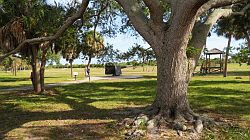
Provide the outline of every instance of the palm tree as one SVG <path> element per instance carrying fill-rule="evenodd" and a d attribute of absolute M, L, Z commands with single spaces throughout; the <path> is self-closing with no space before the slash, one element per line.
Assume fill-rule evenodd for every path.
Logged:
<path fill-rule="evenodd" d="M 76 47 L 72 45 L 73 46 L 67 46 L 67 48 L 64 48 L 66 49 L 62 51 L 63 58 L 65 58 L 67 62 L 68 61 L 70 63 L 71 73 L 71 77 L 73 77 L 73 73 L 72 64 L 75 58 L 76 59 L 79 55 L 79 53 L 77 53 L 77 48 Z"/>
<path fill-rule="evenodd" d="M 91 68 L 90 67 L 91 59 L 96 56 L 100 55 L 104 50 L 104 44 L 103 46 L 104 40 L 100 33 L 93 31 L 89 31 L 83 34 L 82 54 L 88 57 L 87 69 Z"/>
<path fill-rule="evenodd" d="M 24 24 L 22 19 L 20 18 L 14 18 L 6 24 L 0 28 L 0 48 L 3 53 L 8 52 L 14 49 L 20 43 L 26 39 L 26 35 L 24 29 Z"/>
<path fill-rule="evenodd" d="M 73 27 L 71 27 L 66 31 L 65 35 L 61 38 L 61 42 L 60 42 L 63 58 L 64 58 L 70 63 L 71 71 L 71 77 L 73 77 L 72 62 L 73 64 L 74 59 L 78 58 L 80 53 L 80 43 L 79 38 L 78 40 L 79 35 L 77 31 L 77 28 L 76 28 L 72 26 Z"/>
<path fill-rule="evenodd" d="M 225 58 L 224 63 L 223 76 L 226 77 L 227 75 L 227 69 L 228 57 L 230 49 L 231 41 L 231 40 L 233 36 L 234 34 L 235 36 L 235 26 L 232 24 L 233 20 L 229 18 L 223 18 L 220 20 L 219 21 L 217 25 L 216 32 L 219 36 L 226 36 L 224 37 L 228 38 L 228 45 L 227 43 Z"/>

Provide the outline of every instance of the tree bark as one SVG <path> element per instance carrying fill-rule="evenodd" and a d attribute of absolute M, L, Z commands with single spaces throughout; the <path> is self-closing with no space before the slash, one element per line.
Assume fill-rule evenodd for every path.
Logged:
<path fill-rule="evenodd" d="M 44 82 L 45 78 L 44 79 L 45 75 L 45 71 L 46 61 L 46 56 L 48 49 L 48 47 L 44 47 L 43 49 L 42 47 L 42 56 L 41 61 L 40 74 L 40 78 L 41 90 L 42 92 L 45 91 L 45 80 Z"/>
<path fill-rule="evenodd" d="M 185 119 L 190 121 L 196 119 L 194 114 L 190 108 L 187 97 L 187 93 L 188 83 L 187 79 L 188 63 L 186 54 L 186 50 L 188 43 L 189 37 L 193 28 L 196 18 L 195 6 L 192 10 L 187 10 L 188 7 L 183 6 L 182 8 L 180 5 L 180 9 L 174 9 L 173 11 L 175 15 L 172 20 L 172 24 L 167 31 L 163 37 L 159 35 L 158 39 L 163 38 L 163 40 L 157 40 L 163 44 L 159 46 L 161 50 L 157 53 L 156 51 L 157 61 L 157 93 L 156 98 L 154 102 L 153 107 L 161 113 L 159 114 L 166 116 L 167 118 L 178 119 Z M 151 46 L 154 48 L 157 46 Z"/>
<path fill-rule="evenodd" d="M 155 100 L 153 104 L 153 108 L 162 115 L 168 118 L 177 119 L 183 118 L 183 117 L 187 120 L 193 120 L 193 113 L 189 106 L 187 95 L 188 81 L 187 83 L 186 77 L 188 65 L 186 55 L 186 51 L 182 49 L 177 50 L 179 51 L 175 51 L 167 50 L 158 56 L 157 63 L 157 94 Z M 169 55 L 164 55 L 167 54 Z"/>
<path fill-rule="evenodd" d="M 223 78 L 224 77 L 228 76 L 227 75 L 227 70 L 228 58 L 230 47 L 232 35 L 229 35 L 228 42 L 226 50 L 226 53 L 224 63 Z"/>
<path fill-rule="evenodd" d="M 42 91 L 41 87 L 40 78 L 39 68 L 38 53 L 38 46 L 34 47 L 32 45 L 32 63 L 31 61 L 32 65 L 31 63 L 32 67 L 32 73 L 31 77 L 33 85 L 34 90 L 36 93 L 40 93 Z"/>

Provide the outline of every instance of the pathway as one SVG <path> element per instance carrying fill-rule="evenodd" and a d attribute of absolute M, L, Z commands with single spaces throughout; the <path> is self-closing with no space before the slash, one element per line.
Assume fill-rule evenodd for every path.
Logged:
<path fill-rule="evenodd" d="M 144 77 L 142 76 L 93 76 L 95 77 L 91 77 L 91 81 L 104 80 L 120 79 L 136 79 Z M 82 80 L 80 80 L 70 81 L 57 83 L 47 84 L 46 83 L 45 87 L 49 88 L 47 87 L 52 87 L 61 86 L 73 84 L 84 83 L 89 82 L 89 80 L 90 79 L 86 78 Z M 31 86 L 26 86 L 22 87 L 13 88 L 5 89 L 0 89 L 0 91 L 11 91 L 26 90 L 31 90 L 34 88 Z"/>

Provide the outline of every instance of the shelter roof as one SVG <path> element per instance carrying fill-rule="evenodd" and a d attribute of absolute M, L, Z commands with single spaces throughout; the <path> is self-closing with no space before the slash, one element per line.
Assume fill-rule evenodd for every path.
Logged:
<path fill-rule="evenodd" d="M 206 54 L 224 54 L 224 52 L 216 48 L 214 48 L 212 49 L 207 52 L 204 53 Z"/>

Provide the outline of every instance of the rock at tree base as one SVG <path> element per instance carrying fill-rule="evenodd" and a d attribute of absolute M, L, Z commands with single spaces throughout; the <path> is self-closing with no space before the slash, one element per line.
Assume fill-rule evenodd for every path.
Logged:
<path fill-rule="evenodd" d="M 151 130 L 157 126 L 157 123 L 155 119 L 152 119 L 148 121 L 147 124 L 147 129 L 150 130 Z"/>
<path fill-rule="evenodd" d="M 173 127 L 174 130 L 186 131 L 187 129 L 188 128 L 184 125 L 178 122 L 174 122 Z"/>
<path fill-rule="evenodd" d="M 203 129 L 203 125 L 201 119 L 200 121 L 199 119 L 195 121 L 194 128 L 195 129 L 197 133 L 201 133 Z"/>

